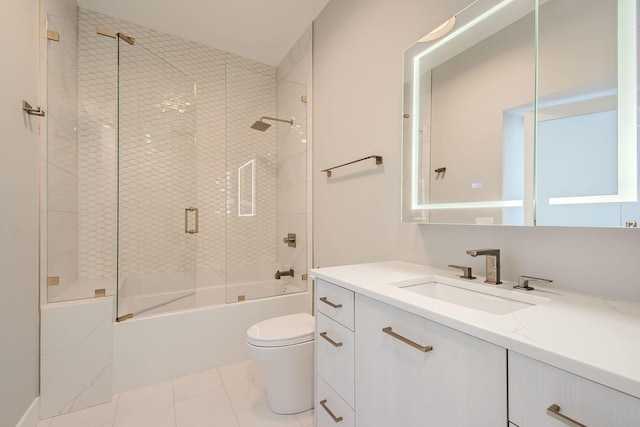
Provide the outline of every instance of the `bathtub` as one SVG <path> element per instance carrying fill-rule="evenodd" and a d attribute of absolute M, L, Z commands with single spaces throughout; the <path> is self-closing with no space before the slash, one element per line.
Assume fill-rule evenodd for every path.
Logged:
<path fill-rule="evenodd" d="M 281 281 L 263 281 L 231 285 L 200 288 L 166 306 L 157 307 L 163 314 L 156 314 L 154 309 L 128 320 L 113 324 L 113 394 L 250 358 L 246 343 L 246 330 L 255 323 L 273 317 L 300 312 L 311 312 L 311 299 L 309 291 L 299 292 L 299 288 Z M 240 294 L 245 296 L 245 301 L 237 301 Z M 237 302 L 225 304 L 225 299 Z M 278 295 L 263 298 L 264 295 Z"/>
<path fill-rule="evenodd" d="M 129 313 L 135 313 L 135 318 L 147 317 L 171 312 L 244 301 L 291 294 L 305 291 L 292 283 L 282 280 L 268 280 L 254 281 L 224 285 L 220 285 L 173 291 L 158 292 L 151 294 L 124 296 L 119 300 L 119 307 L 118 311 L 120 316 Z"/>
<path fill-rule="evenodd" d="M 127 307 L 135 313 L 134 318 L 116 324 L 115 295 L 92 299 L 94 286 L 113 284 L 115 280 L 79 282 L 67 287 L 61 295 L 72 295 L 85 297 L 77 300 L 42 304 L 41 312 L 41 415 L 46 418 L 109 402 L 113 394 L 133 389 L 250 358 L 246 343 L 246 330 L 253 324 L 268 318 L 301 312 L 311 312 L 311 297 L 309 292 L 301 290 L 302 283 L 282 280 L 242 281 L 224 286 L 219 285 L 179 291 L 170 290 L 169 284 L 146 278 L 137 283 L 130 282 L 120 302 L 120 314 L 126 313 Z M 143 294 L 151 283 L 159 293 L 150 296 Z M 138 308 L 148 308 L 140 313 Z"/>

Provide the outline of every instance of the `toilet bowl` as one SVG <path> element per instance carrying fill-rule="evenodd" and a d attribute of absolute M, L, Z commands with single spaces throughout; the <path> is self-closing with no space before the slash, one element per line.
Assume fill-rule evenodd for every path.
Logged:
<path fill-rule="evenodd" d="M 315 324 L 313 316 L 307 313 L 298 313 L 265 320 L 250 327 L 247 331 L 247 342 L 251 356 L 255 359 L 262 370 L 265 378 L 268 407 L 276 414 L 291 414 L 303 412 L 314 407 L 314 334 Z"/>

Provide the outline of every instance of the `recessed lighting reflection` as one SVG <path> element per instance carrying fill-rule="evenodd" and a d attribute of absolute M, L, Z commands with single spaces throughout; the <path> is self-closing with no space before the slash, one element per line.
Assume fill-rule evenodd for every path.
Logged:
<path fill-rule="evenodd" d="M 454 16 L 435 29 L 419 40 L 419 42 L 429 42 L 438 39 L 442 37 L 451 31 L 455 25 L 456 21 L 456 17 Z"/>

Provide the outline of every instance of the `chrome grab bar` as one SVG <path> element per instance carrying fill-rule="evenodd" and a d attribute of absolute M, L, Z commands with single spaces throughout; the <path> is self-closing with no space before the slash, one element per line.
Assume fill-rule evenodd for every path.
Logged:
<path fill-rule="evenodd" d="M 184 222 L 185 226 L 185 233 L 190 234 L 197 234 L 199 231 L 199 208 L 189 207 L 190 208 L 185 208 L 185 218 Z M 189 225 L 189 212 L 195 212 L 195 228 L 190 230 Z"/>
<path fill-rule="evenodd" d="M 341 342 L 337 342 L 328 337 L 327 332 L 321 332 L 319 335 L 330 343 L 335 347 L 339 347 L 343 346 L 343 343 Z"/>
<path fill-rule="evenodd" d="M 433 346 L 423 346 L 411 340 L 396 333 L 392 331 L 392 327 L 386 327 L 381 330 L 385 333 L 399 340 L 404 343 L 409 345 L 423 352 L 429 352 L 433 350 Z"/>
<path fill-rule="evenodd" d="M 342 307 L 342 304 L 335 304 L 329 301 L 328 301 L 326 297 L 323 297 L 319 298 L 320 301 L 336 309 Z"/>
<path fill-rule="evenodd" d="M 547 410 L 547 415 L 556 420 L 570 427 L 587 427 L 587 426 L 576 421 L 560 413 L 560 407 L 556 404 L 552 404 Z"/>
<path fill-rule="evenodd" d="M 327 404 L 327 399 L 324 399 L 319 402 L 322 407 L 329 415 L 333 420 L 336 423 L 343 421 L 343 417 L 336 417 L 331 410 L 327 407 L 326 402 Z"/>

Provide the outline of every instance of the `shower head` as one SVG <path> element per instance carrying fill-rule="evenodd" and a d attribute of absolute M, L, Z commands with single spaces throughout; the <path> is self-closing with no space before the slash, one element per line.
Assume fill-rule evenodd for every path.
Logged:
<path fill-rule="evenodd" d="M 256 121 L 250 128 L 255 129 L 262 132 L 266 131 L 271 125 L 267 123 L 264 123 L 263 119 L 264 120 L 268 120 L 289 123 L 292 127 L 294 122 L 293 119 L 288 120 L 270 117 L 262 116 L 259 121 Z"/>
<path fill-rule="evenodd" d="M 250 127 L 253 129 L 255 129 L 262 132 L 266 131 L 271 125 L 267 123 L 265 123 L 260 120 L 261 121 L 257 121 Z"/>

